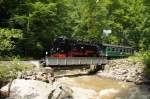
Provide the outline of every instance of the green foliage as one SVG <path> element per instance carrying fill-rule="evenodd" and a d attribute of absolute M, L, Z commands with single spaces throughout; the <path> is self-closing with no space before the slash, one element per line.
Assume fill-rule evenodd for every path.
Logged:
<path fill-rule="evenodd" d="M 149 76 L 150 76 L 150 51 L 146 51 L 148 52 L 144 52 L 143 55 L 143 61 L 146 66 L 145 69 L 146 74 Z"/>
<path fill-rule="evenodd" d="M 23 39 L 20 44 L 21 45 L 20 48 L 21 54 L 23 54 L 29 56 L 34 56 L 36 57 L 41 56 L 42 52 L 46 50 L 52 45 L 51 43 L 52 41 L 56 36 L 63 35 L 69 36 L 71 32 L 68 31 L 72 31 L 71 30 L 67 21 L 69 17 L 67 13 L 67 7 L 63 1 L 55 1 L 57 2 L 50 1 L 46 3 L 40 0 L 33 2 L 29 0 L 29 1 L 24 3 L 24 4 L 20 4 L 20 8 L 24 7 L 25 4 L 28 8 L 27 11 L 23 13 L 18 10 L 17 9 L 19 8 L 16 8 L 15 13 L 13 13 L 13 14 L 9 21 L 12 27 L 17 28 L 15 27 L 22 29 L 23 31 Z"/>
<path fill-rule="evenodd" d="M 22 36 L 22 34 L 21 30 L 13 29 L 4 29 L 0 28 L 0 55 L 2 56 L 7 53 L 9 53 L 9 51 L 11 51 L 15 49 L 18 42 L 20 40 Z"/>
<path fill-rule="evenodd" d="M 101 41 L 102 39 L 102 32 L 104 28 L 108 28 L 109 26 L 108 27 L 106 26 L 107 22 L 107 20 L 106 22 L 108 12 L 106 8 L 107 6 L 107 2 L 109 5 L 109 2 L 102 1 L 96 2 L 96 0 L 81 0 L 83 1 L 77 0 L 71 0 L 73 1 L 69 1 L 71 2 L 69 3 L 72 8 L 71 9 L 69 12 L 69 15 L 70 13 L 72 19 L 73 19 L 74 24 L 72 25 L 74 33 L 73 31 L 72 36 L 73 37 L 75 37 L 79 39 L 86 40 L 90 40 Z"/>
<path fill-rule="evenodd" d="M 144 65 L 145 73 L 148 77 L 150 74 L 150 51 L 144 51 L 146 52 L 141 52 L 134 55 L 135 56 L 130 56 L 128 59 L 135 62 L 143 61 Z"/>
<path fill-rule="evenodd" d="M 8 68 L 4 67 L 5 66 L 0 66 L 0 79 L 4 79 L 3 78 L 7 79 L 8 77 L 9 71 L 8 73 Z"/>
<path fill-rule="evenodd" d="M 0 33 L 1 31 L 0 38 L 0 54 L 4 53 L 4 56 L 10 56 L 8 52 L 12 52 L 10 53 L 16 52 L 24 56 L 42 56 L 42 53 L 49 49 L 52 44 L 52 40 L 56 37 L 61 35 L 66 36 L 71 38 L 82 39 L 80 40 L 90 41 L 94 40 L 95 42 L 116 44 L 125 45 L 131 46 L 138 50 L 149 50 L 150 48 L 150 17 L 150 4 L 149 0 L 18 0 L 2 0 L 0 3 Z M 111 29 L 112 33 L 106 37 L 103 33 L 103 29 Z M 8 39 L 15 34 L 18 41 Z M 19 38 L 22 36 L 22 39 Z M 2 31 L 6 33 L 2 33 Z"/>
<path fill-rule="evenodd" d="M 27 70 L 29 67 L 25 65 L 21 64 L 16 61 L 12 61 L 14 62 L 9 63 L 11 62 L 5 63 L 1 62 L 0 65 L 0 80 L 7 80 L 16 78 L 18 74 L 18 72 L 21 72 Z"/>
<path fill-rule="evenodd" d="M 131 0 L 133 1 L 127 0 L 121 0 L 123 1 L 117 0 L 81 0 L 83 1 L 77 0 L 70 0 L 70 5 L 72 8 L 69 13 L 74 21 L 73 28 L 74 32 L 73 32 L 72 36 L 83 40 L 88 40 L 90 41 L 94 39 L 95 41 L 107 43 L 118 44 L 131 46 L 137 49 L 138 50 L 142 48 L 147 49 L 148 49 L 148 43 L 149 41 L 147 40 L 149 36 L 148 27 L 147 30 L 145 25 L 143 24 L 148 25 L 146 20 L 150 20 L 146 17 L 144 16 L 149 16 L 148 9 L 147 11 L 147 6 L 144 5 L 144 0 Z M 110 29 L 112 30 L 112 34 L 107 37 L 106 37 L 102 34 L 103 29 Z M 147 36 L 147 37 L 144 36 L 148 35 Z"/>
<path fill-rule="evenodd" d="M 143 23 L 145 19 L 145 11 L 143 3 L 143 0 L 138 0 L 140 1 L 135 0 L 129 1 L 130 0 L 125 0 L 119 1 L 121 0 L 115 0 L 112 4 L 110 8 L 111 8 L 111 20 L 114 22 L 111 24 L 113 28 L 113 34 L 119 39 L 119 43 L 123 44 L 124 45 L 130 45 L 136 48 L 140 47 L 139 46 L 143 31 Z"/>
<path fill-rule="evenodd" d="M 130 60 L 136 63 L 137 62 L 144 60 L 143 59 L 143 55 L 140 51 L 139 53 L 135 53 L 133 56 L 129 56 L 128 59 L 129 60 Z"/>

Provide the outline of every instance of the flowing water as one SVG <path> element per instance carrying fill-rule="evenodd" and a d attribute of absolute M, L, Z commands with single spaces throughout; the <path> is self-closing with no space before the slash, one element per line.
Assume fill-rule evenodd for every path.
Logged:
<path fill-rule="evenodd" d="M 84 96 L 87 96 L 85 99 L 146 99 L 150 99 L 150 86 L 139 85 L 135 85 L 134 83 L 129 82 L 125 82 L 111 79 L 99 77 L 95 75 L 87 75 L 83 74 L 79 75 L 75 74 L 73 76 L 69 75 L 59 78 L 59 82 L 62 82 L 74 88 L 82 88 L 77 92 L 81 91 L 82 92 L 76 94 L 81 94 L 82 97 L 82 93 L 86 95 Z M 83 91 L 89 90 L 94 91 L 94 93 L 90 92 L 88 94 Z M 92 98 L 88 98 L 88 96 L 88 95 L 93 94 L 93 96 Z M 87 90 L 82 91 L 80 90 L 85 89 Z M 81 98 L 79 99 L 83 99 L 84 98 Z M 71 74 L 73 74 L 72 72 Z"/>

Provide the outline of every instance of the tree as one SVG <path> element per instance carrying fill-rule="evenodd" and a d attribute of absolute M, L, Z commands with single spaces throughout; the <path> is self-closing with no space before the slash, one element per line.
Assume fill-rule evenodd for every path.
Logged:
<path fill-rule="evenodd" d="M 139 46 L 142 38 L 143 32 L 144 23 L 145 17 L 145 6 L 143 4 L 143 0 L 131 0 L 133 1 L 127 0 L 121 0 L 123 1 L 118 0 L 114 0 L 110 6 L 108 7 L 110 15 L 110 19 L 112 22 L 111 26 L 113 31 L 113 35 L 114 35 L 119 39 L 119 43 L 122 45 L 126 45 L 136 47 L 134 48 L 139 49 Z"/>
<path fill-rule="evenodd" d="M 4 56 L 8 55 L 8 56 L 12 54 L 16 54 L 12 52 L 17 48 L 17 46 L 22 37 L 22 31 L 20 30 L 15 29 L 11 29 L 3 28 L 5 29 L 0 28 L 0 56 Z"/>
<path fill-rule="evenodd" d="M 24 51 L 24 54 L 34 56 L 42 54 L 45 50 L 49 50 L 50 47 L 53 40 L 56 36 L 64 35 L 69 36 L 70 34 L 71 29 L 67 20 L 68 19 L 69 19 L 67 12 L 67 7 L 64 2 L 58 0 L 57 2 L 50 1 L 47 3 L 39 1 L 37 2 L 31 2 L 26 4 L 26 3 L 19 6 L 25 5 L 29 8 L 28 9 L 24 14 L 19 13 L 21 12 L 16 10 L 18 13 L 18 14 L 13 15 L 10 20 L 11 26 L 15 28 L 19 28 L 18 27 L 22 29 L 24 33 L 23 36 L 23 40 L 21 45 L 24 45 L 21 50 Z M 40 54 L 37 54 L 38 53 Z"/>
<path fill-rule="evenodd" d="M 69 13 L 71 17 L 73 25 L 72 23 L 72 25 L 74 32 L 73 31 L 72 36 L 78 38 L 78 39 L 87 40 L 91 40 L 100 41 L 98 42 L 102 41 L 102 33 L 103 29 L 110 27 L 108 26 L 106 21 L 108 12 L 106 8 L 107 6 L 110 2 L 107 1 L 107 2 L 103 0 L 99 1 L 95 0 L 81 0 L 83 1 L 77 0 L 71 0 L 69 3 L 70 6 L 72 7 Z"/>
<path fill-rule="evenodd" d="M 150 34 L 149 36 L 150 28 L 149 30 L 150 24 L 150 4 L 149 0 L 18 0 L 0 0 L 0 25 L 1 29 L 5 28 L 6 32 L 11 31 L 11 33 L 13 29 L 21 30 L 20 35 L 22 35 L 22 38 L 17 45 L 17 48 L 12 48 L 19 50 L 15 52 L 20 52 L 20 55 L 31 56 L 36 56 L 34 57 L 41 56 L 47 50 L 49 50 L 54 38 L 61 35 L 69 37 L 86 41 L 93 41 L 101 43 L 119 44 L 124 45 L 131 46 L 139 50 L 146 50 L 150 49 L 149 42 L 150 44 Z M 107 29 L 112 30 L 112 33 L 105 38 L 102 31 Z M 7 48 L 5 50 L 3 49 L 1 50 L 8 52 Z M 9 39 L 9 35 L 8 36 Z"/>

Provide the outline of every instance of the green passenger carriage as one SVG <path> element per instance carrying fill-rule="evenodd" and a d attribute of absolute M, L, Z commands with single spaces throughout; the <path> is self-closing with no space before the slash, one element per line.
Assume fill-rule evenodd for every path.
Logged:
<path fill-rule="evenodd" d="M 105 56 L 109 58 L 113 58 L 126 57 L 130 55 L 134 54 L 134 49 L 131 47 L 123 46 L 115 45 L 107 44 L 103 44 L 103 48 L 102 49 L 104 56 Z"/>

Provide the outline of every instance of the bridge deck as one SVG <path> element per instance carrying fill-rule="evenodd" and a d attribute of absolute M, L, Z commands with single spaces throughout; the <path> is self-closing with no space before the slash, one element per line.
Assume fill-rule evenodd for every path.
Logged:
<path fill-rule="evenodd" d="M 88 65 L 92 64 L 99 65 L 106 64 L 107 63 L 107 59 L 103 57 L 73 57 L 59 58 L 55 58 L 47 57 L 46 60 L 46 65 Z"/>

